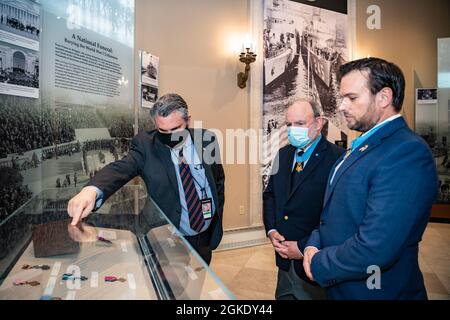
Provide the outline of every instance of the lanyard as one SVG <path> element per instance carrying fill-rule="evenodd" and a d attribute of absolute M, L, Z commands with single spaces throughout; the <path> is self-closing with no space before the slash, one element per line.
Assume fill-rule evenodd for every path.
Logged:
<path fill-rule="evenodd" d="M 195 184 L 200 188 L 202 194 L 202 198 L 205 199 L 207 198 L 206 188 L 207 184 L 206 172 L 204 170 L 205 177 L 203 187 L 201 184 L 195 177 L 195 175 L 191 173 L 191 175 L 193 179 Z M 191 160 L 194 164 L 194 170 L 199 170 L 204 167 L 203 166 L 202 164 L 196 165 L 195 164 L 194 152 L 194 148 L 191 147 Z M 171 152 L 174 154 L 177 159 L 179 164 L 182 162 L 180 156 L 171 147 Z M 186 165 L 190 167 L 188 163 L 186 161 Z M 199 166 L 199 169 L 197 169 L 197 166 Z M 186 160 L 185 156 L 183 158 Z"/>
<path fill-rule="evenodd" d="M 298 162 L 307 162 L 311 156 L 315 149 L 318 144 L 322 138 L 322 137 L 321 133 L 316 139 L 307 149 L 308 150 L 304 150 L 304 152 L 299 158 L 298 153 L 299 149 L 296 149 L 295 154 L 295 161 Z"/>

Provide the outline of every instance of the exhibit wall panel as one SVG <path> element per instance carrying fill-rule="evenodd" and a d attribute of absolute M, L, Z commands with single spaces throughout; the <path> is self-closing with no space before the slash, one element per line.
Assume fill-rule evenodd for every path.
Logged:
<path fill-rule="evenodd" d="M 0 12 L 0 223 L 33 196 L 45 189 L 58 188 L 80 188 L 99 170 L 107 164 L 123 157 L 128 152 L 130 140 L 133 136 L 134 102 L 134 0 L 97 0 L 93 1 L 73 0 L 52 1 L 8 0 L 1 3 Z"/>

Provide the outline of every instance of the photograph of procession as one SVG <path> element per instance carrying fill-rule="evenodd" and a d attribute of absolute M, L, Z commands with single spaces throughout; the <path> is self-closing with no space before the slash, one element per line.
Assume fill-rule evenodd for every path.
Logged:
<path fill-rule="evenodd" d="M 281 147 L 287 144 L 287 139 L 285 121 L 285 113 L 290 101 L 299 98 L 313 99 L 321 106 L 326 123 L 322 133 L 332 143 L 346 143 L 348 132 L 345 122 L 336 110 L 339 97 L 338 91 L 337 72 L 340 66 L 349 60 L 348 25 L 345 3 L 345 12 L 337 12 L 314 6 L 315 3 L 305 4 L 287 0 L 271 0 L 265 2 L 263 43 L 264 51 L 263 77 L 264 81 L 263 104 L 263 122 L 264 136 L 263 140 L 264 158 L 262 165 L 262 171 L 264 187 L 267 183 L 271 170 L 272 162 L 278 149 L 275 142 L 279 140 Z"/>

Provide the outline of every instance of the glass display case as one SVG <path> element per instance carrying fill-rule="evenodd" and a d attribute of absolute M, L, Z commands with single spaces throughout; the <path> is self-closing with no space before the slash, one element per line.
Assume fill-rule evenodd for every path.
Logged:
<path fill-rule="evenodd" d="M 438 175 L 438 186 L 436 203 L 433 205 L 431 218 L 435 221 L 449 221 L 450 217 L 450 163 L 449 159 L 450 145 L 450 60 L 450 38 L 439 38 L 437 42 L 438 61 L 437 88 L 416 88 L 415 111 L 415 131 L 426 141 L 433 153 Z"/>
<path fill-rule="evenodd" d="M 91 214 L 77 226 L 70 226 L 71 221 L 66 210 L 68 201 L 80 189 L 74 188 L 47 189 L 33 198 L 0 223 L 0 299 L 56 300 L 103 299 L 134 299 L 138 300 L 155 299 L 191 299 L 226 300 L 235 298 L 171 223 L 141 186 L 125 186 L 115 194 L 96 212 Z"/>
<path fill-rule="evenodd" d="M 439 187 L 437 204 L 434 209 L 435 216 L 450 219 L 450 163 L 449 159 L 450 145 L 450 38 L 440 38 L 438 41 L 438 91 L 437 133 L 436 146 L 434 152 L 439 179 Z"/>

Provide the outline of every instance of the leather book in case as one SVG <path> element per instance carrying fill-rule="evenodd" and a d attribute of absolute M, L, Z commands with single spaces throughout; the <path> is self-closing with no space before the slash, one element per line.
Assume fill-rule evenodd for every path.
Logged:
<path fill-rule="evenodd" d="M 58 221 L 54 221 L 34 226 L 33 235 L 33 240 L 34 254 L 36 258 L 78 253 L 80 250 L 80 244 L 72 239 L 69 234 L 68 227 L 71 220 L 62 220 Z"/>

